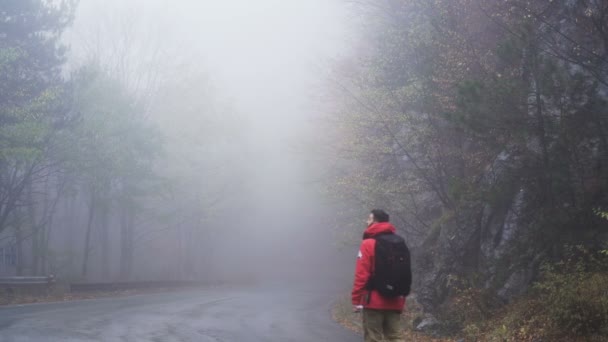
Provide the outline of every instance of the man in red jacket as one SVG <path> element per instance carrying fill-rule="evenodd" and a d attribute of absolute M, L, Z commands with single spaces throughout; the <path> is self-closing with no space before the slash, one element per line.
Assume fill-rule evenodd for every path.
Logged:
<path fill-rule="evenodd" d="M 373 272 L 375 248 L 376 241 L 374 237 L 380 234 L 395 233 L 396 229 L 389 221 L 389 215 L 382 210 L 375 209 L 370 212 L 367 222 L 368 226 L 365 231 L 357 258 L 354 283 L 352 293 L 352 303 L 356 312 L 362 311 L 364 336 L 365 342 L 376 342 L 386 341 L 395 342 L 404 341 L 401 317 L 405 304 L 405 297 L 387 298 L 382 296 L 375 290 L 368 290 L 368 283 Z"/>

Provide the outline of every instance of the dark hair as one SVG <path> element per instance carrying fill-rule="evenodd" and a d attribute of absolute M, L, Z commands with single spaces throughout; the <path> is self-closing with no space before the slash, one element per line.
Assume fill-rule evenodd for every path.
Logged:
<path fill-rule="evenodd" d="M 384 210 L 378 209 L 374 209 L 370 211 L 373 216 L 375 222 L 389 222 L 389 216 Z"/>

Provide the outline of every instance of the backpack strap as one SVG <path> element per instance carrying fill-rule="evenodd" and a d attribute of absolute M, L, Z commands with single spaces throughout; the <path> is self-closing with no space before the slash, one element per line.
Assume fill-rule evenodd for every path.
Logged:
<path fill-rule="evenodd" d="M 384 232 L 382 233 L 371 235 L 367 233 L 364 233 L 363 236 L 363 240 L 370 239 L 375 239 L 378 237 L 386 235 L 392 235 L 396 233 L 390 232 Z"/>
<path fill-rule="evenodd" d="M 375 274 L 370 272 L 371 274 L 366 285 L 366 288 L 368 291 L 367 303 L 368 305 L 371 299 L 371 293 L 374 289 L 373 286 L 374 278 Z M 376 240 L 380 237 L 389 235 L 393 235 L 396 233 L 390 232 L 384 232 L 382 233 L 376 234 L 372 236 L 369 235 L 364 233 L 363 237 L 364 241 L 366 239 L 372 239 Z M 375 271 L 375 265 L 373 265 L 374 267 L 374 273 Z"/>

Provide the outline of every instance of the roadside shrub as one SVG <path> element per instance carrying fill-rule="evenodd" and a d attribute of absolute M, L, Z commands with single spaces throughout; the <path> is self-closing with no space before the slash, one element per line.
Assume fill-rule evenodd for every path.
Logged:
<path fill-rule="evenodd" d="M 454 294 L 441 310 L 441 320 L 447 333 L 455 333 L 462 330 L 466 335 L 475 335 L 480 328 L 483 327 L 486 321 L 492 318 L 495 312 L 501 305 L 500 300 L 495 296 L 491 290 L 473 286 L 469 281 L 455 277 L 451 277 L 449 281 L 449 285 L 452 289 Z"/>
<path fill-rule="evenodd" d="M 605 329 L 608 325 L 608 274 L 608 259 L 602 252 L 591 252 L 581 246 L 567 247 L 567 256 L 566 260 L 553 264 L 546 264 L 542 266 L 541 279 L 534 286 L 550 320 L 552 329 L 563 333 L 584 336 L 606 333 Z"/>

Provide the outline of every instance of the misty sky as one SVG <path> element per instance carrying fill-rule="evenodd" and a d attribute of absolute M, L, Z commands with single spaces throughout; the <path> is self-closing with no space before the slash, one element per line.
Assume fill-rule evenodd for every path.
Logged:
<path fill-rule="evenodd" d="M 305 184 L 311 173 L 305 168 L 307 156 L 294 152 L 294 146 L 313 139 L 317 133 L 313 118 L 318 116 L 319 107 L 318 98 L 326 80 L 326 71 L 331 65 L 332 61 L 345 54 L 349 45 L 348 6 L 341 0 L 82 0 L 75 23 L 66 38 L 71 48 L 71 58 L 76 64 L 85 62 L 86 56 L 95 55 L 101 60 L 116 60 L 121 50 L 128 50 L 132 58 L 131 64 L 140 64 L 143 72 L 156 65 L 150 61 L 160 54 L 166 63 L 162 65 L 167 78 L 173 78 L 172 72 L 181 73 L 180 64 L 194 65 L 208 75 L 209 81 L 216 92 L 248 119 L 251 146 L 246 146 L 251 153 L 242 158 L 253 158 L 247 163 L 252 169 L 247 178 L 253 189 L 249 195 L 255 205 L 247 209 L 232 208 L 243 221 L 234 225 L 247 226 L 251 239 L 261 234 L 299 234 L 297 240 L 315 239 L 331 243 L 325 223 L 314 220 L 324 209 L 321 198 Z M 291 241 L 295 235 L 284 235 Z M 275 224 L 266 224 L 271 217 Z M 125 27 L 128 34 L 134 38 L 125 37 Z M 280 241 L 279 236 L 269 243 Z"/>
<path fill-rule="evenodd" d="M 302 158 L 288 153 L 291 146 L 296 145 L 306 130 L 308 138 L 316 133 L 311 119 L 318 114 L 319 105 L 316 101 L 325 81 L 325 71 L 334 59 L 345 53 L 348 45 L 348 7 L 343 0 L 170 0 L 81 0 L 75 23 L 68 38 L 75 61 L 96 50 L 95 54 L 108 59 L 116 58 L 113 53 L 124 48 L 117 43 L 118 37 L 124 36 L 125 26 L 134 37 L 128 47 L 138 61 L 159 52 L 165 60 L 177 63 L 164 70 L 170 73 L 172 68 L 182 63 L 193 64 L 208 75 L 212 87 L 242 114 L 249 118 L 254 146 L 255 163 L 267 171 L 260 170 L 260 175 L 268 174 L 269 169 L 284 168 L 283 172 L 271 176 L 271 182 L 281 178 L 290 183 L 295 178 L 307 178 L 298 170 L 288 170 L 293 164 L 288 158 Z M 268 187 L 267 180 L 259 180 L 257 184 L 264 188 Z"/>
<path fill-rule="evenodd" d="M 138 32 L 139 37 L 144 36 L 151 45 L 157 45 L 156 38 L 161 39 L 163 52 L 169 59 L 193 61 L 208 73 L 215 87 L 231 98 L 239 109 L 256 118 L 271 117 L 286 124 L 302 113 L 302 107 L 307 107 L 312 88 L 319 84 L 322 70 L 329 60 L 344 50 L 346 35 L 345 4 L 340 0 L 170 0 L 82 0 L 74 27 L 75 38 L 71 44 L 75 54 L 100 35 L 111 37 L 108 33 L 126 23 L 134 24 L 146 32 Z M 264 120 L 264 125 L 272 124 L 270 120 Z M 112 33 L 116 35 L 121 34 L 118 30 Z"/>

